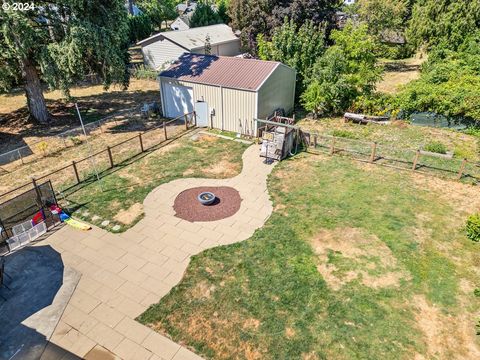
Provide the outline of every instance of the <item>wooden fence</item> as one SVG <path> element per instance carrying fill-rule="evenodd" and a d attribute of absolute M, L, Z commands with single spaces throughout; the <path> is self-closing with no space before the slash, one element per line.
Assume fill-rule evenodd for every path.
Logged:
<path fill-rule="evenodd" d="M 345 155 L 360 161 L 391 167 L 404 170 L 409 170 L 450 179 L 460 180 L 466 182 L 476 184 L 480 184 L 480 163 L 463 158 L 459 158 L 445 154 L 439 154 L 426 151 L 419 149 L 410 149 L 400 148 L 375 142 L 368 142 L 362 140 L 331 136 L 314 133 L 302 132 L 304 142 L 307 146 L 307 150 L 314 153 L 318 152 L 333 155 Z"/>
<path fill-rule="evenodd" d="M 65 191 L 83 182 L 95 180 L 97 174 L 107 171 L 141 154 L 150 150 L 156 146 L 185 132 L 192 126 L 196 126 L 196 118 L 195 111 L 162 123 L 163 124 L 159 126 L 139 133 L 123 141 L 107 147 L 88 156 L 56 169 L 48 173 L 38 177 L 32 177 L 36 181 L 41 181 L 50 180 L 56 190 Z M 6 192 L 0 195 L 0 202 L 5 201 L 32 187 L 32 182 L 30 181 L 24 184 Z"/>

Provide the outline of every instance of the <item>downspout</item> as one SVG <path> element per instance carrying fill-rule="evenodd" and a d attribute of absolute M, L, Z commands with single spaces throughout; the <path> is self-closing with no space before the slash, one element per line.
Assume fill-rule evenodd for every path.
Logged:
<path fill-rule="evenodd" d="M 224 131 L 224 107 L 223 92 L 223 88 L 224 87 L 220 86 L 221 98 L 221 130 Z"/>

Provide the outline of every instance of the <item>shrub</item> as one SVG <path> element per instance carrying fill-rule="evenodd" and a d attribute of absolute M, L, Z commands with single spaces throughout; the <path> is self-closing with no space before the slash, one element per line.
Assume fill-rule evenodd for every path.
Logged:
<path fill-rule="evenodd" d="M 75 136 L 70 136 L 69 138 L 70 140 L 73 144 L 75 146 L 81 145 L 83 142 L 84 141 L 80 138 Z"/>
<path fill-rule="evenodd" d="M 140 65 L 133 71 L 132 76 L 137 79 L 149 79 L 154 80 L 157 78 L 158 72 L 154 71 L 153 69 L 149 68 L 144 65 Z"/>
<path fill-rule="evenodd" d="M 363 95 L 357 98 L 350 107 L 350 111 L 370 115 L 383 116 L 388 115 L 395 119 L 398 116 L 399 112 L 396 102 L 396 98 L 392 95 L 381 93 L 374 93 L 369 95 Z"/>
<path fill-rule="evenodd" d="M 435 153 L 441 154 L 445 154 L 447 153 L 447 149 L 445 145 L 443 143 L 435 141 L 429 143 L 427 143 L 424 148 L 424 150 Z"/>
<path fill-rule="evenodd" d="M 350 131 L 341 129 L 335 129 L 332 134 L 333 136 L 338 137 L 353 139 L 357 139 L 358 138 L 356 134 Z"/>
<path fill-rule="evenodd" d="M 476 214 L 474 214 L 470 216 L 467 220 L 466 227 L 467 237 L 471 240 L 476 242 L 480 242 L 480 213 Z"/>
<path fill-rule="evenodd" d="M 477 287 L 474 291 L 474 295 L 477 297 L 480 297 L 480 289 L 478 288 Z"/>

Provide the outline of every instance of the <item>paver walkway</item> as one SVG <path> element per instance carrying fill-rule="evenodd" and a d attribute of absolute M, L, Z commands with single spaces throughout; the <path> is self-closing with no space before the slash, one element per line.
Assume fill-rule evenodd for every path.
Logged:
<path fill-rule="evenodd" d="M 185 348 L 135 321 L 136 317 L 169 292 L 182 278 L 191 256 L 211 247 L 234 243 L 249 238 L 257 228 L 261 227 L 272 212 L 272 205 L 267 191 L 266 180 L 274 165 L 263 164 L 258 145 L 251 145 L 243 155 L 243 168 L 241 173 L 234 178 L 221 180 L 209 179 L 179 179 L 160 186 L 150 193 L 144 201 L 145 217 L 134 227 L 122 234 L 113 234 L 98 228 L 85 232 L 78 231 L 66 226 L 49 237 L 46 241 L 60 253 L 65 264 L 79 271 L 83 275 L 56 328 L 42 359 L 48 360 L 63 359 L 79 357 L 89 359 L 158 360 L 183 360 L 200 358 Z M 191 187 L 220 185 L 235 187 L 243 200 L 239 211 L 230 218 L 212 222 L 200 222 L 192 223 L 176 218 L 172 207 L 175 198 L 180 192 Z"/>

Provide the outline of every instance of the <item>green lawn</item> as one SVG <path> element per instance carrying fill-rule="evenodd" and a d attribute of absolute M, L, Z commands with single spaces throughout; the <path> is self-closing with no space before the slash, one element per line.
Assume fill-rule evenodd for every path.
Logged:
<path fill-rule="evenodd" d="M 155 151 L 139 159 L 135 159 L 117 167 L 115 171 L 97 181 L 83 187 L 67 196 L 73 215 L 98 225 L 105 219 L 111 222 L 107 228 L 111 229 L 113 225 L 121 225 L 121 232 L 134 225 L 143 215 L 142 203 L 145 198 L 155 187 L 181 177 L 203 177 L 222 178 L 234 176 L 241 171 L 241 157 L 247 145 L 241 143 L 210 136 L 202 136 L 195 140 L 191 140 L 191 134 L 180 138 L 165 147 Z M 93 220 L 94 214 L 100 218 Z M 122 156 L 128 157 L 128 154 Z"/>
<path fill-rule="evenodd" d="M 480 301 L 473 293 L 480 280 L 474 269 L 480 264 L 479 246 L 467 240 L 463 228 L 466 215 L 480 207 L 478 188 L 465 185 L 355 162 L 345 158 L 302 154 L 277 165 L 269 179 L 269 189 L 276 208 L 268 222 L 248 240 L 237 244 L 207 250 L 193 258 L 182 282 L 157 304 L 149 308 L 138 320 L 190 347 L 207 358 L 224 359 L 412 359 L 419 353 L 429 359 L 478 358 L 478 341 L 475 336 L 476 314 Z"/>

